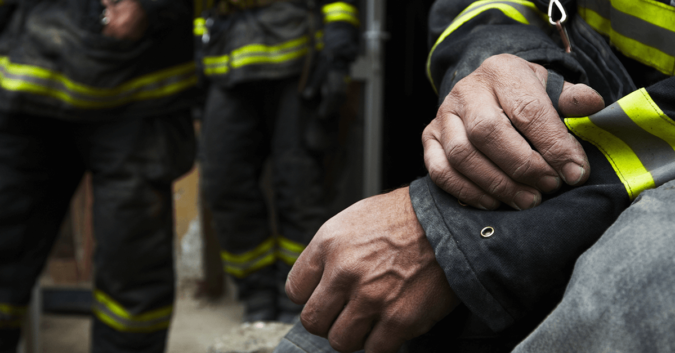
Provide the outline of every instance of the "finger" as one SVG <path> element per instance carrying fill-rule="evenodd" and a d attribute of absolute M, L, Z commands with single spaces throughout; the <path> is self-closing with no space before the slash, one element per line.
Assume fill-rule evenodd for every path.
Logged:
<path fill-rule="evenodd" d="M 297 304 L 302 304 L 306 303 L 320 282 L 323 273 L 324 265 L 324 260 L 320 248 L 319 242 L 313 240 L 300 255 L 289 272 L 286 283 L 285 288 L 286 293 L 290 300 Z"/>
<path fill-rule="evenodd" d="M 544 68 L 538 65 L 529 63 L 516 57 L 509 57 L 507 67 L 498 68 L 505 77 L 497 84 L 494 92 L 501 106 L 515 127 L 524 134 L 544 159 L 562 178 L 565 182 L 571 185 L 579 184 L 587 179 L 590 171 L 588 162 L 583 150 L 570 135 L 551 103 L 544 86 L 538 78 L 542 76 Z"/>
<path fill-rule="evenodd" d="M 330 283 L 331 282 L 327 279 L 319 285 L 307 302 L 300 316 L 301 322 L 307 331 L 315 335 L 323 337 L 327 337 L 333 323 L 344 308 L 346 301 L 346 296 L 343 291 L 336 290 Z"/>
<path fill-rule="evenodd" d="M 506 117 L 496 117 L 484 120 L 492 123 L 499 121 L 504 125 L 495 129 L 485 129 L 475 124 L 473 132 L 464 131 L 464 125 L 461 119 L 453 114 L 447 114 L 445 124 L 445 128 L 441 131 L 444 151 L 451 165 L 466 178 L 473 181 L 476 185 L 493 197 L 519 210 L 529 209 L 540 204 L 542 195 L 534 188 L 518 183 L 503 171 L 511 171 L 512 175 L 523 177 L 527 174 L 518 171 L 531 172 L 533 161 L 532 157 L 524 160 L 521 165 L 517 168 L 503 160 L 510 156 L 503 152 L 505 148 L 515 152 L 515 157 L 520 159 L 524 155 L 531 155 L 536 154 L 523 139 L 510 125 Z M 472 145 L 478 143 L 493 155 L 489 159 Z M 550 169 L 549 173 L 555 175 L 554 171 L 540 158 L 539 168 L 546 170 Z M 466 115 L 481 114 L 479 107 L 466 109 L 472 111 Z M 470 142 L 467 134 L 473 135 L 474 139 Z M 498 161 L 502 166 L 496 165 L 491 161 Z M 485 103 L 488 98 L 478 99 Z M 478 117 L 466 117 L 473 120 Z M 488 135 L 479 137 L 479 133 Z"/>
<path fill-rule="evenodd" d="M 561 183 L 556 171 L 548 164 L 540 154 L 535 151 L 525 139 L 513 126 L 501 108 L 501 104 L 495 98 L 493 94 L 485 90 L 480 91 L 474 90 L 474 94 L 470 97 L 463 97 L 464 102 L 461 106 L 459 112 L 462 116 L 470 142 L 491 161 L 495 163 L 510 179 L 504 187 L 511 186 L 515 182 L 533 187 L 544 192 L 551 192 L 556 190 Z M 492 195 L 503 201 L 504 194 L 500 197 L 492 193 L 491 189 L 484 189 Z M 496 182 L 503 183 L 502 178 L 497 178 Z M 461 168 L 461 172 L 471 179 Z M 485 184 L 478 183 L 482 188 Z"/>
<path fill-rule="evenodd" d="M 354 352 L 363 349 L 368 335 L 372 330 L 374 323 L 374 316 L 369 314 L 372 312 L 369 308 L 365 308 L 354 301 L 350 301 L 339 315 L 331 327 L 328 335 L 328 339 L 332 347 L 339 352 Z"/>
<path fill-rule="evenodd" d="M 417 335 L 411 334 L 404 329 L 402 330 L 398 328 L 403 326 L 387 321 L 378 321 L 374 326 L 372 330 L 368 336 L 364 345 L 366 353 L 396 353 L 408 337 L 414 337 Z M 410 328 L 411 326 L 406 327 Z"/>
<path fill-rule="evenodd" d="M 101 0 L 101 4 L 106 7 L 110 7 L 112 5 L 112 1 L 110 0 Z"/>
<path fill-rule="evenodd" d="M 605 106 L 604 100 L 600 94 L 587 85 L 581 84 L 573 84 L 565 81 L 559 100 L 559 108 L 565 117 L 578 117 L 591 115 L 603 109 Z"/>
<path fill-rule="evenodd" d="M 445 151 L 439 141 L 434 137 L 423 138 L 424 154 L 424 161 L 430 176 L 433 182 L 447 192 L 455 197 L 461 202 L 480 209 L 491 210 L 498 208 L 500 204 L 498 200 L 490 196 L 472 182 L 451 167 L 446 156 Z"/>

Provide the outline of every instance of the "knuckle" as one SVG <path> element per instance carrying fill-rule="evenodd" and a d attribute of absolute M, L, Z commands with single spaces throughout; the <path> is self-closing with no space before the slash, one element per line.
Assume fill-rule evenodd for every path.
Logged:
<path fill-rule="evenodd" d="M 509 184 L 506 180 L 506 179 L 499 177 L 495 177 L 490 183 L 488 188 L 488 192 L 492 195 L 500 196 L 504 196 L 508 193 L 509 189 Z"/>
<path fill-rule="evenodd" d="M 329 342 L 332 348 L 337 351 L 341 353 L 345 353 L 352 352 L 357 349 L 353 349 L 353 344 L 344 338 L 344 336 L 341 336 L 337 337 L 331 337 L 329 338 Z"/>
<path fill-rule="evenodd" d="M 501 119 L 487 118 L 486 117 L 473 119 L 467 128 L 467 136 L 472 143 L 479 145 L 485 145 L 494 139 L 494 136 L 498 134 L 501 129 L 505 127 L 503 122 Z"/>
<path fill-rule="evenodd" d="M 455 178 L 452 172 L 441 167 L 434 163 L 430 162 L 427 165 L 427 169 L 431 178 L 435 184 L 439 186 L 445 190 L 452 189 L 452 187 L 455 182 Z"/>
<path fill-rule="evenodd" d="M 520 180 L 525 178 L 530 175 L 534 172 L 534 158 L 526 158 L 519 162 L 515 169 L 510 174 L 513 179 Z"/>
<path fill-rule="evenodd" d="M 300 320 L 305 329 L 311 334 L 324 337 L 326 333 L 323 328 L 314 312 L 306 307 L 302 312 L 300 316 Z"/>
<path fill-rule="evenodd" d="M 532 129 L 541 119 L 545 111 L 546 103 L 536 97 L 529 96 L 525 97 L 520 97 L 514 100 L 513 116 L 511 118 L 513 122 L 517 125 L 519 129 L 525 133 L 532 130 Z"/>
<path fill-rule="evenodd" d="M 476 157 L 477 151 L 468 143 L 453 143 L 447 148 L 447 156 L 450 164 L 459 169 L 463 167 L 468 164 L 470 165 L 472 160 Z"/>
<path fill-rule="evenodd" d="M 568 149 L 563 139 L 551 139 L 549 144 L 548 142 L 545 147 L 544 146 L 540 152 L 542 156 L 549 164 L 554 165 L 561 164 L 569 159 L 572 155 Z"/>

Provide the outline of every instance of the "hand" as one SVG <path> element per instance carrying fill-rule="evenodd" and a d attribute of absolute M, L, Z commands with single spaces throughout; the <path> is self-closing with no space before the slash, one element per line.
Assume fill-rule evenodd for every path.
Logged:
<path fill-rule="evenodd" d="M 586 181 L 590 173 L 590 166 L 583 148 L 568 131 L 555 110 L 545 90 L 548 74 L 546 68 L 511 55 L 503 54 L 490 57 L 474 72 L 457 83 L 442 104 L 436 117 L 423 132 L 424 159 L 431 178 L 437 185 L 463 202 L 482 209 L 495 209 L 503 202 L 517 209 L 526 209 L 537 206 L 541 201 L 541 192 L 554 192 L 561 184 L 561 177 L 568 185 L 578 185 Z M 565 116 L 587 116 L 604 108 L 604 101 L 598 93 L 586 85 L 565 82 L 559 101 L 559 108 Z M 519 131 L 533 144 L 534 151 Z"/>
<path fill-rule="evenodd" d="M 452 291 L 413 210 L 407 188 L 402 188 L 387 194 L 375 196 L 356 203 L 325 223 L 298 259 L 288 277 L 286 291 L 290 299 L 298 304 L 307 303 L 301 315 L 301 322 L 310 333 L 328 338 L 332 348 L 342 352 L 350 352 L 365 348 L 367 353 L 394 352 L 407 340 L 427 332 L 435 323 L 447 315 L 458 304 L 458 300 Z"/>
<path fill-rule="evenodd" d="M 121 40 L 127 40 L 136 41 L 141 39 L 148 27 L 147 15 L 137 0 L 123 0 L 115 3 L 111 0 L 102 0 L 102 4 L 106 7 L 105 17 L 108 19 L 108 23 L 104 26 L 102 34 Z"/>

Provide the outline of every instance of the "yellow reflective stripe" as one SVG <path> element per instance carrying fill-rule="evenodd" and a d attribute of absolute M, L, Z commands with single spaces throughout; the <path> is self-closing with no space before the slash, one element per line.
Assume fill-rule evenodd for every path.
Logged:
<path fill-rule="evenodd" d="M 135 101 L 164 97 L 181 91 L 195 85 L 198 78 L 193 74 L 195 67 L 194 62 L 188 63 L 137 78 L 115 88 L 106 89 L 87 86 L 72 81 L 63 75 L 59 73 L 35 66 L 12 63 L 8 57 L 0 57 L 0 87 L 13 91 L 21 91 L 55 98 L 77 107 L 84 108 L 102 108 L 111 107 Z M 149 86 L 158 84 L 168 80 L 175 79 L 181 76 L 187 76 L 175 82 L 165 84 L 156 88 L 145 89 Z M 53 84 L 61 85 L 65 90 L 52 87 Z M 29 81 L 34 80 L 39 82 Z"/>
<path fill-rule="evenodd" d="M 302 252 L 306 247 L 305 245 L 296 242 L 281 236 L 277 237 L 279 248 L 277 251 L 277 257 L 279 258 L 289 265 L 292 266 L 296 261 Z"/>
<path fill-rule="evenodd" d="M 655 187 L 675 178 L 675 124 L 654 102 L 644 88 L 630 94 L 596 114 L 585 118 L 565 118 L 565 124 L 575 135 L 595 145 L 603 153 L 610 163 L 621 181 L 624 185 L 630 198 L 634 199 L 644 190 Z"/>
<path fill-rule="evenodd" d="M 269 254 L 248 265 L 244 267 L 237 266 L 229 263 L 225 263 L 224 267 L 224 271 L 229 274 L 233 275 L 239 278 L 244 277 L 249 274 L 267 266 L 274 264 L 276 260 L 275 252 L 271 251 Z"/>
<path fill-rule="evenodd" d="M 324 15 L 324 23 L 327 23 L 341 21 L 347 22 L 357 27 L 360 26 L 360 22 L 358 18 L 358 9 L 352 5 L 342 2 L 337 2 L 329 4 L 322 6 L 322 11 Z"/>
<path fill-rule="evenodd" d="M 675 7 L 653 0 L 611 0 L 611 6 L 618 10 L 643 20 L 644 21 L 671 31 L 675 31 Z"/>
<path fill-rule="evenodd" d="M 629 196 L 632 200 L 642 191 L 654 187 L 654 181 L 650 174 L 629 146 L 615 136 L 593 124 L 588 117 L 583 118 L 566 118 L 565 123 L 570 131 L 571 131 L 577 136 L 595 145 L 605 156 L 612 166 L 617 175 L 626 188 Z"/>
<path fill-rule="evenodd" d="M 437 46 L 441 43 L 452 33 L 464 24 L 485 11 L 494 9 L 499 10 L 508 17 L 518 22 L 529 25 L 530 23 L 524 14 L 519 11 L 513 6 L 508 4 L 511 3 L 525 7 L 534 12 L 537 16 L 541 17 L 546 16 L 537 9 L 535 4 L 529 1 L 517 0 L 500 1 L 488 0 L 481 0 L 473 3 L 459 14 L 438 38 L 431 50 L 427 60 L 427 75 L 436 93 L 439 93 L 431 75 L 431 58 Z"/>
<path fill-rule="evenodd" d="M 260 257 L 269 251 L 274 248 L 275 243 L 273 238 L 270 238 L 265 241 L 252 250 L 245 252 L 241 254 L 234 254 L 224 250 L 221 253 L 221 257 L 223 261 L 234 263 L 246 263 L 256 259 Z"/>
<path fill-rule="evenodd" d="M 308 48 L 309 40 L 307 35 L 293 40 L 276 45 L 270 46 L 262 44 L 251 44 L 237 49 L 226 55 L 218 56 L 208 56 L 203 59 L 204 71 L 206 75 L 226 74 L 232 69 L 236 69 L 244 66 L 256 64 L 277 64 L 292 60 L 304 56 L 309 52 Z M 316 31 L 315 38 L 315 47 L 318 51 L 322 50 L 324 46 L 323 39 L 323 31 Z"/>
<path fill-rule="evenodd" d="M 360 24 L 360 23 L 359 19 L 350 14 L 342 13 L 333 13 L 326 15 L 324 18 L 324 23 L 338 22 L 340 21 L 347 22 L 359 28 Z"/>
<path fill-rule="evenodd" d="M 194 19 L 194 28 L 193 32 L 195 36 L 202 36 L 205 32 L 206 28 L 205 26 L 205 22 L 206 22 L 204 18 L 198 18 Z"/>
<path fill-rule="evenodd" d="M 231 67 L 235 69 L 247 65 L 256 64 L 279 63 L 295 59 L 304 56 L 308 51 L 307 44 L 309 41 L 307 35 L 303 37 L 273 46 L 269 46 L 261 44 L 253 44 L 242 47 L 233 51 L 231 55 Z"/>
<path fill-rule="evenodd" d="M 147 332 L 151 332 L 168 328 L 170 324 L 170 320 L 143 327 L 131 327 L 123 324 L 117 321 L 106 313 L 102 311 L 97 308 L 93 308 L 93 312 L 96 317 L 104 323 L 109 326 L 119 331 L 126 332 L 135 332 L 140 333 Z"/>
<path fill-rule="evenodd" d="M 595 11 L 589 8 L 579 7 L 578 10 L 583 19 L 594 29 L 600 33 L 610 38 L 610 43 L 625 55 L 638 61 L 654 68 L 667 75 L 675 75 L 675 57 L 664 52 L 659 49 L 645 44 L 632 38 L 625 36 L 613 29 L 610 19 L 604 17 Z M 675 15 L 671 15 L 671 22 Z M 675 46 L 675 42 L 670 44 Z"/>
<path fill-rule="evenodd" d="M 611 26 L 611 21 L 608 19 L 602 16 L 595 11 L 584 7 L 579 7 L 578 10 L 579 13 L 590 26 L 600 33 L 606 36 L 610 36 L 612 31 Z"/>
<path fill-rule="evenodd" d="M 325 15 L 331 12 L 341 12 L 350 13 L 357 17 L 358 13 L 358 9 L 354 6 L 350 4 L 343 2 L 336 2 L 322 6 L 322 11 Z"/>
<path fill-rule="evenodd" d="M 0 57 L 0 67 L 2 67 L 9 73 L 15 75 L 29 76 L 48 80 L 57 81 L 62 84 L 71 91 L 97 97 L 112 97 L 126 92 L 135 90 L 151 84 L 194 71 L 195 67 L 194 62 L 191 62 L 142 76 L 114 88 L 100 88 L 83 85 L 72 81 L 60 73 L 34 66 L 21 64 L 11 63 L 8 57 Z"/>
<path fill-rule="evenodd" d="M 94 297 L 96 301 L 102 304 L 114 314 L 119 317 L 127 320 L 140 322 L 147 321 L 151 321 L 172 315 L 173 310 L 173 306 L 169 306 L 138 315 L 131 314 L 118 303 L 106 294 L 99 290 L 94 290 Z"/>
<path fill-rule="evenodd" d="M 3 314 L 9 316 L 19 316 L 23 315 L 27 312 L 27 308 L 24 306 L 16 306 L 8 304 L 2 303 L 0 303 L 0 314 Z"/>
<path fill-rule="evenodd" d="M 280 236 L 279 238 L 278 236 L 278 242 L 280 247 L 296 254 L 299 255 L 303 252 L 306 247 L 305 245 L 301 244 Z"/>
<path fill-rule="evenodd" d="M 639 126 L 644 130 L 666 142 L 675 150 L 675 122 L 666 115 L 651 98 L 645 89 L 641 89 L 623 98 L 618 102 L 626 114 Z"/>

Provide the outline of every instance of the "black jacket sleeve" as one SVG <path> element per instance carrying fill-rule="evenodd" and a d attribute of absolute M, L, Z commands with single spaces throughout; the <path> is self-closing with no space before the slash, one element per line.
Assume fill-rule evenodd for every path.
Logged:
<path fill-rule="evenodd" d="M 329 62 L 334 67 L 338 69 L 348 70 L 349 64 L 354 61 L 358 54 L 359 44 L 359 37 L 360 17 L 358 9 L 359 4 L 359 0 L 344 0 L 340 1 L 328 0 L 323 0 L 319 2 L 320 6 L 320 17 L 324 27 L 322 57 Z"/>
<path fill-rule="evenodd" d="M 554 288 L 564 287 L 579 255 L 594 243 L 641 191 L 675 178 L 675 156 L 669 157 L 675 147 L 675 123 L 675 80 L 671 78 L 651 87 L 631 92 L 632 80 L 605 96 L 607 103 L 613 103 L 612 97 L 621 94 L 627 96 L 592 117 L 563 120 L 576 136 L 588 155 L 592 173 L 586 184 L 576 188 L 564 187 L 557 193 L 545 196 L 541 205 L 531 210 L 515 211 L 505 206 L 495 211 L 484 211 L 462 206 L 455 198 L 441 190 L 427 177 L 413 182 L 410 187 L 410 196 L 416 213 L 452 288 L 471 312 L 481 318 L 493 331 L 500 331 L 512 325 L 535 309 Z M 533 24 L 537 20 L 533 17 L 525 25 L 519 16 L 501 4 L 490 10 L 466 9 L 470 1 L 436 1 L 430 19 L 432 50 L 428 70 L 433 83 L 438 86 L 441 101 L 456 82 L 476 69 L 487 57 L 502 53 L 509 53 L 544 65 L 561 73 L 570 81 L 604 82 L 609 87 L 614 87 L 610 81 L 594 78 L 586 74 L 594 69 L 584 63 L 583 52 L 576 55 L 565 54 L 552 34 Z M 651 144 L 641 154 L 621 146 L 634 147 L 636 131 L 632 123 L 646 124 L 639 133 Z M 632 170 L 621 163 L 632 158 L 644 164 L 645 173 L 638 175 L 629 175 Z M 661 155 L 667 156 L 656 162 L 648 156 Z M 626 74 L 617 69 L 609 72 L 617 76 Z M 527 9 L 517 8 L 517 12 L 522 14 Z M 662 128 L 666 133 L 653 132 Z M 494 2 L 504 4 L 510 1 Z"/>

